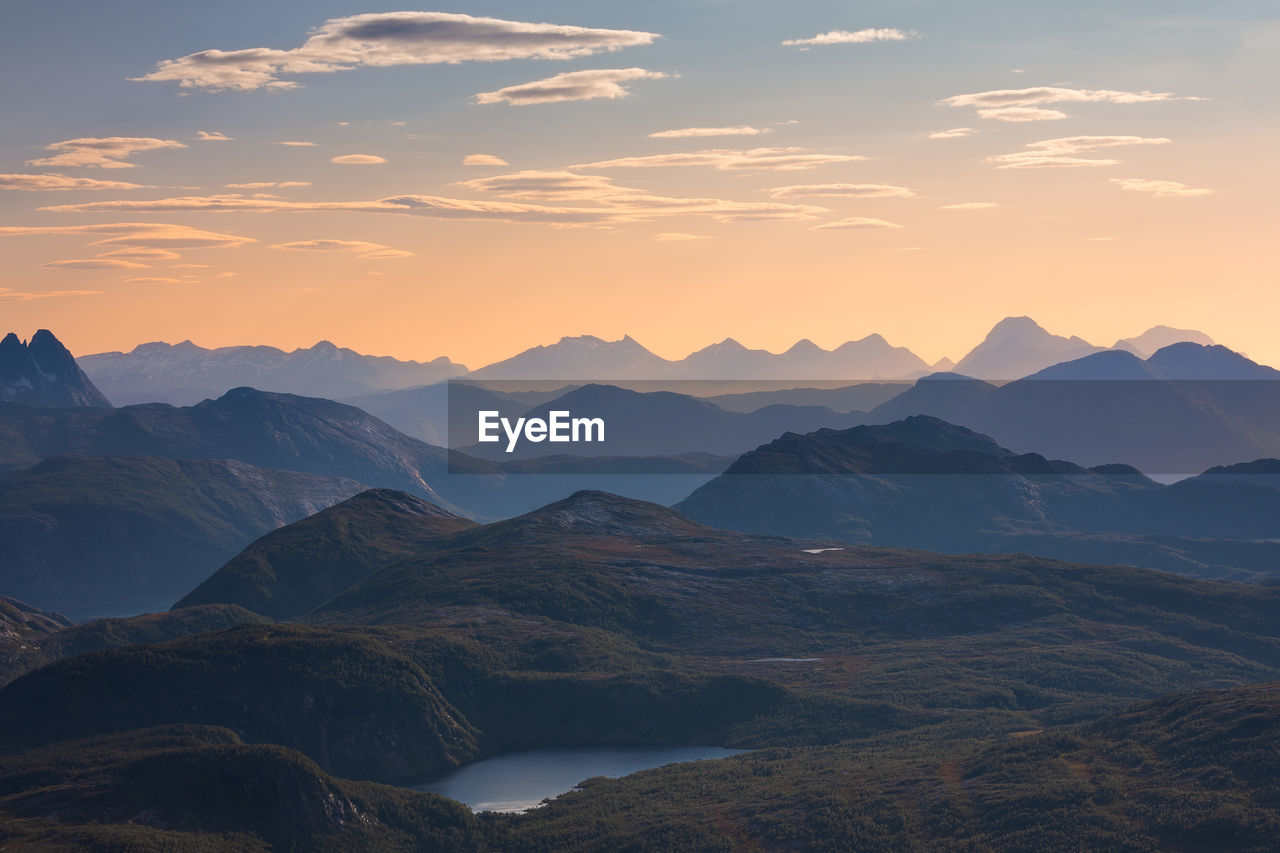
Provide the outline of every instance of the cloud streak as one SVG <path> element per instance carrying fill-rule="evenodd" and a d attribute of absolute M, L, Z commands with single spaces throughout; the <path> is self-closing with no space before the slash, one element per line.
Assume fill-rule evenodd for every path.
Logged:
<path fill-rule="evenodd" d="M 9 302 L 22 302 L 69 296 L 100 295 L 103 291 L 95 290 L 62 290 L 40 291 L 16 291 L 6 288 L 0 288 L 0 303 Z"/>
<path fill-rule="evenodd" d="M 772 128 L 760 128 L 744 125 L 722 127 L 697 127 L 667 130 L 649 134 L 649 138 L 667 139 L 698 138 L 732 136 L 753 136 L 766 134 L 771 132 Z"/>
<path fill-rule="evenodd" d="M 151 72 L 132 80 L 155 82 L 177 82 L 181 87 L 217 91 L 288 90 L 301 84 L 281 77 L 333 72 L 364 67 L 384 67 L 532 59 L 565 60 L 649 44 L 660 37 L 657 33 L 522 22 L 452 13 L 407 11 L 363 14 L 331 19 L 316 28 L 300 47 L 290 49 L 254 48 L 234 50 L 206 50 L 158 63 Z"/>
<path fill-rule="evenodd" d="M 185 144 L 174 140 L 134 137 L 85 137 L 56 142 L 46 146 L 44 150 L 53 152 L 53 156 L 26 161 L 28 165 L 59 168 L 76 167 L 93 167 L 114 169 L 131 168 L 137 165 L 126 161 L 135 154 L 154 150 L 187 148 Z"/>
<path fill-rule="evenodd" d="M 1122 161 L 1110 158 L 1091 156 L 1098 151 L 1115 147 L 1157 145 L 1170 144 L 1172 140 L 1165 138 L 1151 138 L 1132 136 L 1078 136 L 1044 140 L 1027 144 L 1024 151 L 992 156 L 986 159 L 1001 169 L 1098 167 L 1118 165 Z"/>
<path fill-rule="evenodd" d="M 92 236 L 109 235 L 90 244 L 96 246 L 124 246 L 161 249 L 232 248 L 255 242 L 252 238 L 202 230 L 181 225 L 140 222 L 122 222 L 82 225 L 58 226 L 0 226 L 0 237 L 60 236 L 67 235 Z"/>
<path fill-rule="evenodd" d="M 620 69 L 596 69 L 561 73 L 548 78 L 507 87 L 491 92 L 479 93 L 473 97 L 476 104 L 494 104 L 503 103 L 516 106 L 599 99 L 620 99 L 630 95 L 629 85 L 642 80 L 664 79 L 670 75 L 639 68 Z"/>
<path fill-rule="evenodd" d="M 270 249 L 294 252 L 310 252 L 336 254 L 352 254 L 367 260 L 378 260 L 402 258 L 414 256 L 413 252 L 395 249 L 381 244 L 364 241 L 327 239 L 314 239 L 310 240 L 289 242 L 271 245 Z"/>
<path fill-rule="evenodd" d="M 48 173 L 49 174 L 0 174 L 0 190 L 33 191 L 102 190 L 124 190 L 146 188 L 141 185 L 127 182 L 102 180 Z"/>
<path fill-rule="evenodd" d="M 341 155 L 331 158 L 331 162 L 340 165 L 379 165 L 387 163 L 387 159 L 377 155 L 359 154 L 349 154 L 345 155 Z"/>
<path fill-rule="evenodd" d="M 852 217 L 815 226 L 809 229 L 813 231 L 852 230 L 895 230 L 905 228 L 902 225 L 881 219 L 866 217 Z"/>
<path fill-rule="evenodd" d="M 800 171 L 835 164 L 865 161 L 865 156 L 815 153 L 800 147 L 758 148 L 745 150 L 715 149 L 690 152 L 620 158 L 570 166 L 575 169 L 604 168 L 646 168 L 702 166 L 724 171 L 757 170 Z"/>
<path fill-rule="evenodd" d="M 676 198 L 640 194 L 627 188 L 610 188 L 606 183 L 592 199 L 598 206 L 554 206 L 514 201 L 491 201 L 420 195 L 403 195 L 367 201 L 300 202 L 232 196 L 183 197 L 142 201 L 90 202 L 41 208 L 46 211 L 99 213 L 106 212 L 314 212 L 337 211 L 406 215 L 432 219 L 536 223 L 562 226 L 599 225 L 649 221 L 668 216 L 707 216 L 719 221 L 812 219 L 826 211 L 820 207 L 772 202 L 740 202 L 720 199 Z M 137 245 L 138 234 L 109 239 Z"/>
<path fill-rule="evenodd" d="M 1143 192 L 1157 198 L 1172 198 L 1199 197 L 1212 194 L 1214 190 L 1207 188 L 1195 188 L 1179 182 L 1163 180 L 1153 180 L 1133 178 L 1111 178 L 1111 182 L 1118 185 L 1122 190 L 1134 192 Z"/>
<path fill-rule="evenodd" d="M 918 194 L 909 188 L 895 185 L 838 183 L 775 187 L 769 191 L 772 198 L 779 199 L 810 198 L 914 198 Z"/>
<path fill-rule="evenodd" d="M 784 40 L 781 45 L 806 47 L 851 44 L 864 44 L 878 42 L 893 42 L 919 38 L 919 34 L 912 31 L 904 31 L 894 28 L 868 28 L 856 31 L 834 30 L 807 38 Z"/>

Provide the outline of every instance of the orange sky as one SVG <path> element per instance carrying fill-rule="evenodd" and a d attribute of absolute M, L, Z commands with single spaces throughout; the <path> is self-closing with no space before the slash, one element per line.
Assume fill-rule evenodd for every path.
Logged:
<path fill-rule="evenodd" d="M 79 354 L 189 338 L 205 346 L 264 343 L 289 349 L 325 339 L 366 352 L 422 360 L 445 354 L 474 368 L 564 335 L 631 336 L 670 359 L 726 337 L 779 352 L 803 337 L 829 347 L 876 332 L 930 360 L 961 357 L 1002 316 L 1029 314 L 1051 330 L 1107 345 L 1157 324 L 1199 329 L 1258 360 L 1278 365 L 1275 216 L 1277 97 L 1261 80 L 1280 41 L 1280 24 L 1247 16 L 1248 3 L 1222 3 L 1205 20 L 1107 12 L 1105 4 L 1081 4 L 1079 28 L 1004 20 L 981 34 L 965 17 L 928 2 L 851 16 L 841 4 L 817 3 L 797 16 L 765 3 L 743 3 L 743 33 L 714 30 L 711 10 L 673 5 L 602 12 L 589 5 L 500 4 L 499 30 L 547 20 L 573 27 L 574 57 L 473 56 L 475 43 L 423 44 L 393 56 L 366 42 L 326 56 L 304 38 L 318 24 L 340 33 L 362 8 L 284 4 L 259 23 L 237 2 L 206 38 L 193 20 L 162 16 L 124 52 L 68 43 L 76 68 L 61 68 L 40 100 L 16 92 L 15 69 L 41 60 L 32 47 L 0 57 L 14 107 L 0 140 L 1 325 L 24 336 L 47 326 Z M 275 70 L 236 66 L 216 79 L 187 55 L 196 49 L 267 47 L 281 52 Z M 21 21 L 36 42 L 55 31 L 34 12 Z M 290 73 L 295 53 L 326 69 Z M 464 157 L 484 153 L 508 164 L 464 165 Z M 1090 15 L 1108 15 L 1109 32 L 1089 25 Z M 582 71 L 567 84 L 529 86 Z"/>

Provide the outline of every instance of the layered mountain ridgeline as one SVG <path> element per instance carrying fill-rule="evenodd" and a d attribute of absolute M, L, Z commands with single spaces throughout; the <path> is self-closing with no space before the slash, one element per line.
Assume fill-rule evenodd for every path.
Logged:
<path fill-rule="evenodd" d="M 89 407 L 110 408 L 111 404 L 79 367 L 71 354 L 52 333 L 46 330 L 39 330 L 27 343 L 10 331 L 0 342 L 0 402 L 10 402 L 49 407 Z"/>
<path fill-rule="evenodd" d="M 287 850 L 330 851 L 372 850 L 448 852 L 490 850 L 481 825 L 463 805 L 432 795 L 370 783 L 335 779 L 297 751 L 276 745 L 248 744 L 229 729 L 207 726 L 172 725 L 60 743 L 20 753 L 0 754 L 0 845 L 13 850 L 248 851 Z"/>
<path fill-rule="evenodd" d="M 402 538 L 416 553 L 377 569 L 291 626 L 245 626 L 73 657 L 31 672 L 0 690 L 0 750 L 29 771 L 9 784 L 0 810 L 43 793 L 39 768 L 69 740 L 108 735 L 126 753 L 147 727 L 196 724 L 225 727 L 246 743 L 296 748 L 327 772 L 388 779 L 503 749 L 551 745 L 694 743 L 790 748 L 732 760 L 729 777 L 710 764 L 662 773 L 704 772 L 699 795 L 681 781 L 631 811 L 588 822 L 558 812 L 480 824 L 498 849 L 598 849 L 642 815 L 677 850 L 724 832 L 767 840 L 819 826 L 795 822 L 796 810 L 834 824 L 868 828 L 893 811 L 850 795 L 855 777 L 888 796 L 899 789 L 864 775 L 962 756 L 970 741 L 1083 721 L 1163 693 L 1280 680 L 1280 589 L 1196 580 L 1136 569 L 1081 566 L 1022 557 L 954 557 L 745 535 L 709 528 L 662 507 L 599 493 L 581 493 L 531 514 L 413 544 L 424 513 L 404 495 L 353 514 L 386 531 L 404 522 Z M 63 832 L 97 807 L 92 796 L 66 792 L 53 832 Z M 331 544 L 357 567 L 368 540 L 347 534 Z M 1264 812 L 1243 800 L 1226 826 L 1252 826 Z M 302 562 L 274 581 L 283 587 L 306 587 Z M 889 819 L 886 846 L 916 824 Z M 186 802 L 175 794 L 154 804 L 160 815 Z M 593 783 L 565 804 L 585 802 L 606 783 Z M 1086 819 L 1089 805 L 1070 800 L 1063 808 Z M 261 575 L 260 599 L 282 600 Z M 763 817 L 740 832 L 734 826 L 753 810 Z M 1041 796 L 1036 774 L 1027 773 L 1028 797 Z M 258 832 L 252 816 L 236 815 L 248 832 Z M 303 797 L 281 819 L 310 809 Z M 776 784 L 807 772 L 804 785 Z M 128 819 L 107 810 L 104 823 Z M 570 815 L 601 815 L 594 806 Z"/>
<path fill-rule="evenodd" d="M 889 423 L 915 414 L 929 415 L 991 435 L 1003 445 L 1021 452 L 1037 451 L 1090 466 L 1124 461 L 1152 474 L 1190 475 L 1210 467 L 1280 454 L 1280 373 L 1222 347 L 1182 343 L 1165 347 L 1145 360 L 1125 351 L 1109 351 L 1053 366 L 1019 381 L 996 385 L 948 373 L 929 377 L 871 412 L 868 423 Z"/>
<path fill-rule="evenodd" d="M 177 603 L 174 609 L 216 602 L 236 602 L 251 610 L 279 620 L 289 620 L 304 615 L 377 570 L 396 561 L 426 551 L 451 533 L 472 527 L 476 524 L 408 494 L 389 490 L 371 490 L 260 538 Z"/>
<path fill-rule="evenodd" d="M 175 460 L 145 457 L 59 456 L 0 481 L 0 589 L 43 608 L 101 614 L 164 608 L 265 532 L 303 518 L 361 491 L 363 487 L 348 479 L 270 470 L 231 460 Z"/>
<path fill-rule="evenodd" d="M 675 459 L 624 466 L 606 458 L 587 466 L 550 459 L 541 465 L 525 462 L 508 472 L 504 464 L 475 459 L 410 438 L 360 409 L 331 401 L 240 388 L 212 401 L 181 409 L 159 404 L 130 406 L 112 410 L 44 409 L 0 403 L 0 477 L 54 455 L 145 455 L 173 459 L 234 459 L 262 468 L 354 480 L 370 486 L 403 490 L 461 514 L 487 519 L 515 515 L 565 496 L 591 483 L 653 499 L 675 501 L 722 469 L 716 461 Z M 543 476 L 511 477 L 507 474 L 547 473 Z"/>
<path fill-rule="evenodd" d="M 660 665 L 728 676 L 761 673 L 776 681 L 798 671 L 825 694 L 858 670 L 859 698 L 927 707 L 1015 707 L 1068 715 L 1124 697 L 1148 696 L 1186 686 L 1185 677 L 1248 681 L 1265 676 L 1278 663 L 1273 614 L 1280 590 L 1200 581 L 1132 569 L 1075 566 L 1023 557 L 960 557 L 854 548 L 819 551 L 819 543 L 737 534 L 705 527 L 662 507 L 589 491 L 518 518 L 457 532 L 424 545 L 418 554 L 387 564 L 301 618 L 305 624 L 393 626 L 445 635 L 484 652 L 485 666 L 535 682 L 531 673 L 641 670 Z M 230 605 L 289 598 L 306 581 L 302 571 L 268 583 L 262 575 L 252 598 L 225 600 Z M 333 563 L 361 570 L 367 565 L 356 540 L 335 540 Z M 777 664 L 744 665 L 749 659 L 813 655 L 824 660 L 801 670 Z M 451 693 L 447 682 L 441 687 L 465 713 L 489 717 L 501 703 L 483 706 Z M 1054 674 L 1029 676 L 1046 647 L 1056 647 Z M 411 512 L 401 512 L 403 522 L 384 515 L 380 524 L 420 525 Z M 909 688 L 900 682 L 897 666 L 918 668 Z M 942 647 L 950 647 L 962 665 L 938 659 Z M 267 542 L 250 551 L 270 555 Z"/>
<path fill-rule="evenodd" d="M 946 552 L 1021 552 L 1082 561 L 1132 564 L 1201 576 L 1258 579 L 1275 575 L 1280 549 L 1280 477 L 1209 472 L 1165 487 L 1124 464 L 1087 468 L 1035 454 L 1015 454 L 984 435 L 923 415 L 892 424 L 785 436 L 739 458 L 722 476 L 702 487 L 677 506 L 685 514 L 709 524 L 758 533 L 807 537 L 827 537 L 850 543 L 922 548 Z M 1243 470 L 1269 470 L 1264 461 Z"/>
<path fill-rule="evenodd" d="M 661 839 L 668 849 L 800 849 L 820 851 L 995 850 L 1263 851 L 1273 849 L 1280 827 L 1280 798 L 1275 783 L 1280 765 L 1274 745 L 1280 733 L 1280 684 L 1166 697 L 1084 727 L 942 742 L 921 732 L 836 747 L 767 750 L 720 761 L 670 766 L 618 779 L 596 779 L 525 815 L 494 820 L 499 846 L 511 849 L 604 850 L 629 848 L 636 838 Z"/>
<path fill-rule="evenodd" d="M 59 614 L 41 614 L 44 623 L 39 630 L 24 632 L 9 630 L 13 623 L 5 616 L 0 624 L 0 686 L 27 672 L 54 661 L 80 654 L 144 643 L 155 643 L 243 624 L 270 623 L 270 618 L 235 605 L 215 604 L 190 607 L 126 618 L 103 618 L 75 625 Z"/>
<path fill-rule="evenodd" d="M 426 385 L 466 373 L 466 367 L 442 357 L 429 362 L 403 361 L 388 357 L 367 356 L 323 340 L 309 348 L 288 352 L 269 346 L 242 346 L 207 349 L 185 341 L 172 345 L 160 342 L 141 344 L 128 353 L 116 352 L 80 356 L 80 367 L 119 405 L 160 402 L 183 406 L 218 397 L 235 388 L 245 386 L 306 396 L 334 398 Z"/>

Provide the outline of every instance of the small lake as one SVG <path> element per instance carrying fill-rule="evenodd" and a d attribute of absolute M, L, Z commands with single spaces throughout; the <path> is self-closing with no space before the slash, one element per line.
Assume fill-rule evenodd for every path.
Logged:
<path fill-rule="evenodd" d="M 413 787 L 417 790 L 434 793 L 462 802 L 476 811 L 519 812 L 538 806 L 545 798 L 552 798 L 571 790 L 581 782 L 593 777 L 620 777 L 643 770 L 676 763 L 721 758 L 742 753 L 748 750 L 693 746 L 689 747 L 643 747 L 548 749 L 511 753 L 487 759 L 450 771 Z"/>

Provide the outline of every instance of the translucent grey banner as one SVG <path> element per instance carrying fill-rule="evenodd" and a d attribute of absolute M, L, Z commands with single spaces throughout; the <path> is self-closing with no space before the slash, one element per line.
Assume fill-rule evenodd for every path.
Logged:
<path fill-rule="evenodd" d="M 444 386 L 443 411 L 423 412 L 447 436 L 450 474 L 734 474 L 1095 476 L 1176 479 L 1214 471 L 1215 475 L 1280 474 L 1260 460 L 1280 459 L 1280 380 L 1024 379 L 1006 382 L 981 381 L 945 374 L 912 381 L 701 380 L 587 381 L 543 380 L 455 380 Z"/>

